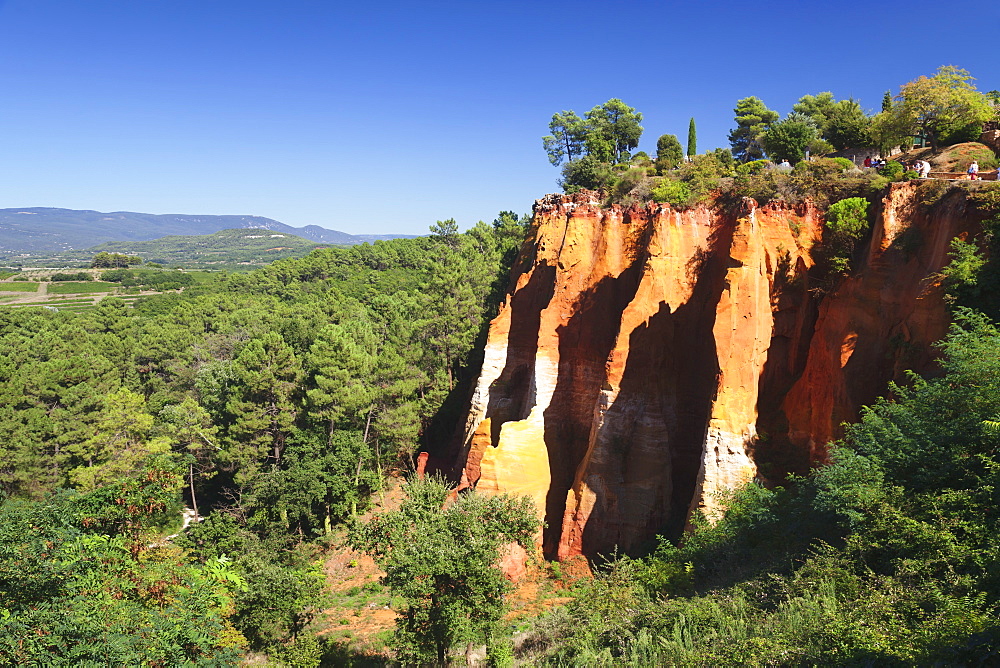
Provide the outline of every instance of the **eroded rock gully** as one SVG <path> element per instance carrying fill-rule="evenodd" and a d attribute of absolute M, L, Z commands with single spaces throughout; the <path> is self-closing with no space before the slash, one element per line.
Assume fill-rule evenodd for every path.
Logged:
<path fill-rule="evenodd" d="M 548 526 L 540 540 L 546 557 L 560 559 L 637 546 L 659 532 L 680 530 L 693 506 L 711 507 L 717 492 L 756 477 L 778 480 L 785 471 L 802 471 L 826 457 L 825 443 L 839 435 L 839 423 L 852 419 L 906 369 L 929 370 L 934 361 L 931 343 L 945 335 L 948 319 L 934 276 L 947 261 L 948 239 L 965 232 L 964 197 L 945 197 L 934 207 L 921 206 L 917 184 L 893 184 L 883 203 L 857 272 L 835 286 L 816 283 L 813 253 L 823 234 L 822 214 L 812 206 L 758 205 L 749 199 L 728 212 L 705 207 L 677 212 L 666 205 L 603 208 L 593 193 L 547 197 L 536 202 L 531 234 L 512 277 L 512 290 L 490 329 L 483 367 L 460 438 L 439 464 L 479 490 L 531 495 Z"/>

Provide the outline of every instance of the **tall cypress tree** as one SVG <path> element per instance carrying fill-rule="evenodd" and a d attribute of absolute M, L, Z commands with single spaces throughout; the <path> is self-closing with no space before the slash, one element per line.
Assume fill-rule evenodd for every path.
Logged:
<path fill-rule="evenodd" d="M 687 156 L 691 157 L 697 154 L 696 128 L 693 116 L 690 120 L 687 143 Z"/>

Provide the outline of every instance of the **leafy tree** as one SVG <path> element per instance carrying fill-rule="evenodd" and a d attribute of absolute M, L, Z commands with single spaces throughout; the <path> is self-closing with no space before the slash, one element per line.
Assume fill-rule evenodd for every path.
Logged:
<path fill-rule="evenodd" d="M 225 408 L 228 419 L 228 446 L 225 452 L 231 465 L 238 469 L 237 481 L 247 481 L 267 459 L 280 466 L 283 451 L 288 437 L 292 431 L 298 414 L 297 404 L 295 400 L 302 374 L 298 359 L 277 332 L 266 332 L 260 338 L 249 341 L 233 360 L 231 370 L 234 383 Z"/>
<path fill-rule="evenodd" d="M 344 421 L 354 428 L 369 419 L 376 397 L 375 377 L 377 342 L 369 322 L 359 319 L 338 324 L 327 324 L 316 338 L 310 349 L 309 365 L 313 370 L 313 388 L 306 390 L 312 416 L 324 419 L 327 423 L 327 433 L 331 438 L 338 424 Z"/>
<path fill-rule="evenodd" d="M 985 96 L 976 90 L 967 71 L 951 66 L 943 66 L 931 77 L 922 76 L 902 86 L 890 109 L 884 111 L 876 117 L 873 129 L 884 146 L 908 136 L 922 136 L 928 138 L 934 151 L 939 148 L 942 138 L 972 124 L 980 125 L 991 118 L 994 113 L 993 107 Z"/>
<path fill-rule="evenodd" d="M 854 99 L 836 101 L 831 92 L 823 92 L 816 95 L 804 95 L 793 107 L 793 112 L 804 114 L 810 117 L 817 127 L 819 136 L 829 141 L 835 150 L 867 146 L 871 140 L 867 133 L 871 121 Z"/>
<path fill-rule="evenodd" d="M 818 137 L 818 130 L 815 123 L 809 115 L 793 112 L 784 119 L 771 125 L 760 138 L 760 143 L 772 161 L 788 160 L 794 164 L 802 160 L 810 146 Z"/>
<path fill-rule="evenodd" d="M 825 130 L 829 117 L 836 102 L 832 92 L 827 91 L 812 95 L 804 95 L 793 105 L 792 111 L 796 113 L 803 114 L 810 117 L 814 122 L 817 128 L 821 130 Z"/>
<path fill-rule="evenodd" d="M 70 480 L 78 487 L 88 490 L 126 478 L 149 462 L 154 455 L 169 452 L 169 442 L 161 438 L 150 438 L 154 419 L 146 410 L 144 397 L 122 387 L 103 398 L 103 409 L 97 418 L 93 434 L 87 441 L 69 446 L 66 450 L 85 463 L 69 472 Z"/>
<path fill-rule="evenodd" d="M 217 440 L 217 428 L 213 425 L 210 414 L 190 396 L 186 396 L 181 403 L 166 406 L 160 411 L 161 429 L 173 445 L 185 455 L 188 471 L 188 485 L 192 508 L 198 517 L 199 511 L 195 482 L 196 473 L 199 477 L 210 477 L 215 468 L 215 454 L 219 447 Z"/>
<path fill-rule="evenodd" d="M 250 558 L 242 564 L 246 586 L 236 594 L 236 613 L 233 617 L 233 623 L 244 635 L 252 648 L 260 650 L 267 650 L 287 640 L 295 640 L 321 608 L 324 580 L 321 564 L 317 563 L 305 568 L 288 568 L 257 558 Z"/>
<path fill-rule="evenodd" d="M 893 106 L 893 96 L 891 91 L 886 91 L 883 96 L 881 106 L 881 112 L 887 112 L 891 110 Z"/>
<path fill-rule="evenodd" d="M 685 206 L 691 201 L 692 195 L 690 188 L 684 182 L 666 178 L 656 187 L 652 189 L 653 201 Z"/>
<path fill-rule="evenodd" d="M 142 264 L 142 258 L 137 256 L 130 256 L 119 253 L 110 253 L 101 251 L 92 258 L 91 264 L 91 268 L 123 268 L 132 265 Z"/>
<path fill-rule="evenodd" d="M 664 134 L 657 140 L 656 165 L 661 173 L 674 168 L 681 164 L 684 155 L 682 147 L 676 136 L 671 134 Z"/>
<path fill-rule="evenodd" d="M 586 134 L 584 142 L 589 155 L 604 163 L 617 164 L 627 162 L 631 157 L 630 151 L 637 147 L 643 130 L 640 124 L 644 116 L 624 103 L 620 99 L 614 98 L 601 105 L 596 106 L 585 114 L 586 124 Z"/>
<path fill-rule="evenodd" d="M 587 129 L 584 121 L 574 111 L 563 111 L 553 115 L 549 127 L 551 134 L 543 137 L 543 144 L 552 164 L 557 166 L 564 161 L 570 162 L 582 156 Z"/>
<path fill-rule="evenodd" d="M 399 658 L 405 662 L 446 664 L 448 651 L 458 643 L 472 641 L 495 643 L 494 632 L 505 611 L 504 595 L 511 587 L 497 567 L 501 546 L 514 541 L 529 550 L 539 525 L 530 499 L 501 496 L 486 497 L 469 492 L 445 507 L 449 489 L 441 480 L 410 481 L 405 488 L 407 497 L 398 510 L 379 515 L 367 524 L 353 527 L 350 540 L 353 546 L 371 554 L 386 572 L 383 581 L 394 594 L 404 599 L 405 606 L 397 623 L 396 644 Z"/>
<path fill-rule="evenodd" d="M 767 108 L 763 101 L 755 97 L 749 97 L 739 100 L 734 110 L 737 127 L 729 133 L 729 140 L 732 146 L 734 157 L 741 162 L 747 162 L 763 158 L 764 152 L 761 142 L 763 135 L 773 122 L 778 120 L 780 114 Z"/>
<path fill-rule="evenodd" d="M 869 227 L 867 216 L 869 202 L 865 198 L 854 197 L 844 199 L 831 204 L 826 213 L 825 226 L 829 233 L 829 237 L 824 235 L 824 251 L 830 259 L 831 270 L 837 272 L 847 271 L 850 267 L 850 258 L 853 253 L 857 241 L 862 237 Z"/>
<path fill-rule="evenodd" d="M 454 369 L 469 351 L 481 325 L 482 305 L 477 287 L 486 288 L 493 278 L 488 272 L 483 256 L 479 253 L 459 251 L 458 245 L 449 247 L 448 240 L 435 232 L 431 239 L 436 242 L 432 249 L 427 265 L 426 281 L 423 286 L 423 294 L 430 302 L 431 312 L 435 314 L 425 322 L 426 343 L 440 358 L 442 367 L 447 375 L 448 391 L 454 388 Z"/>
<path fill-rule="evenodd" d="M 567 163 L 563 167 L 559 185 L 568 193 L 576 192 L 582 189 L 599 190 L 609 190 L 615 180 L 615 175 L 609 164 L 592 155 L 587 155 L 580 159 Z"/>
<path fill-rule="evenodd" d="M 230 622 L 234 594 L 246 584 L 224 559 L 215 559 L 201 567 L 188 564 L 182 551 L 168 546 L 149 548 L 147 529 L 163 521 L 165 511 L 174 509 L 173 499 L 181 483 L 178 474 L 155 468 L 87 493 L 63 492 L 40 501 L 7 500 L 0 504 L 0 589 L 3 593 L 0 620 L 0 664 L 9 665 L 227 665 L 239 660 L 239 649 L 246 643 Z"/>
<path fill-rule="evenodd" d="M 871 118 L 863 111 L 858 102 L 852 99 L 837 101 L 826 114 L 826 121 L 822 131 L 822 136 L 831 143 L 835 150 L 843 150 L 849 148 L 857 148 L 870 146 L 872 141 L 870 132 Z"/>

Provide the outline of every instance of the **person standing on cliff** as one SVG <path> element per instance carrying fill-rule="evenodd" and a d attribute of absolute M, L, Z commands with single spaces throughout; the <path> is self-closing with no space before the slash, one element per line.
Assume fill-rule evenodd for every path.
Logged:
<path fill-rule="evenodd" d="M 978 178 L 979 167 L 977 161 L 973 161 L 970 165 L 967 171 L 969 175 L 970 180 L 977 180 Z"/>

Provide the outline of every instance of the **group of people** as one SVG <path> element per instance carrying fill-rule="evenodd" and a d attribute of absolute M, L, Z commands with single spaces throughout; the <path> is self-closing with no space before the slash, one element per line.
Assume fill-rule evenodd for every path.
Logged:
<path fill-rule="evenodd" d="M 967 171 L 970 180 L 979 180 L 979 166 L 977 161 L 973 161 L 968 168 Z M 1000 181 L 1000 168 L 998 168 L 994 176 L 995 180 Z"/>
<path fill-rule="evenodd" d="M 929 161 L 917 159 L 911 164 L 910 169 L 918 173 L 919 177 L 923 179 L 928 177 L 931 167 Z"/>
<path fill-rule="evenodd" d="M 925 160 L 919 159 L 914 161 L 908 166 L 900 161 L 904 168 L 914 171 L 923 179 L 928 178 L 931 168 L 930 163 Z M 867 156 L 864 161 L 864 167 L 878 169 L 886 166 L 886 160 L 877 156 Z M 979 180 L 979 166 L 977 161 L 973 161 L 967 169 L 967 173 L 970 180 Z M 1000 169 L 998 169 L 995 179 L 1000 180 Z"/>

